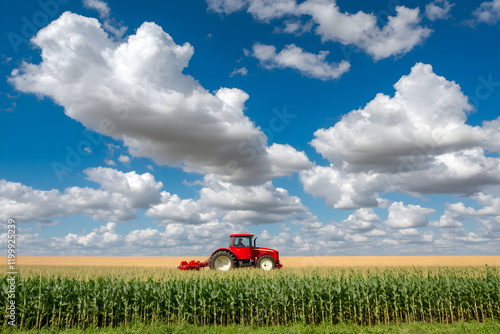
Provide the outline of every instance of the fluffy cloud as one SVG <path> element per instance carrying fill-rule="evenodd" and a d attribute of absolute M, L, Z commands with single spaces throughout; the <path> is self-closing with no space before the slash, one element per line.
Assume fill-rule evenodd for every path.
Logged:
<path fill-rule="evenodd" d="M 476 211 L 476 215 L 491 216 L 500 216 L 500 197 L 495 197 L 491 195 L 483 193 L 477 193 L 470 198 L 476 200 L 478 204 L 482 206 L 482 208 Z"/>
<path fill-rule="evenodd" d="M 111 233 L 115 233 L 117 224 L 113 222 L 110 222 L 105 225 L 102 225 L 97 228 L 93 230 L 93 232 L 100 233 L 104 233 L 108 232 Z"/>
<path fill-rule="evenodd" d="M 45 223 L 50 223 L 52 219 L 80 214 L 89 216 L 96 220 L 124 221 L 136 218 L 136 210 L 140 208 L 146 208 L 153 204 L 160 203 L 159 189 L 164 185 L 160 182 L 156 182 L 151 174 L 147 173 L 139 175 L 134 172 L 124 173 L 108 168 L 99 167 L 85 170 L 89 180 L 100 183 L 101 189 L 70 187 L 61 192 L 55 189 L 47 191 L 37 189 L 14 182 L 0 180 L 0 203 L 2 210 L 0 219 L 14 218 L 19 222 L 26 222 L 35 221 Z"/>
<path fill-rule="evenodd" d="M 181 165 L 185 171 L 207 174 L 218 174 L 223 180 L 244 184 L 261 184 L 272 177 L 284 175 L 282 170 L 271 165 L 272 158 L 267 149 L 267 138 L 243 113 L 245 101 L 250 97 L 240 89 L 220 88 L 215 95 L 206 90 L 192 77 L 182 73 L 194 52 L 193 47 L 187 43 L 179 45 L 156 24 L 147 22 L 141 25 L 134 34 L 123 41 L 113 41 L 102 28 L 97 20 L 66 12 L 42 30 L 31 41 L 41 49 L 42 61 L 39 65 L 24 63 L 21 69 L 13 71 L 10 81 L 18 90 L 52 98 L 55 102 L 64 107 L 67 115 L 93 130 L 123 141 L 132 156 L 153 158 L 160 165 Z"/>
<path fill-rule="evenodd" d="M 302 204 L 298 197 L 290 196 L 284 188 L 276 188 L 269 182 L 260 186 L 240 186 L 221 181 L 212 175 L 207 175 L 204 180 L 205 187 L 200 190 L 200 198 L 196 201 L 192 199 L 182 199 L 176 196 L 163 191 L 161 203 L 153 206 L 146 212 L 147 216 L 157 218 L 159 223 L 166 224 L 178 223 L 193 224 L 201 224 L 218 221 L 247 225 L 277 223 L 292 219 L 302 220 L 308 211 Z"/>
<path fill-rule="evenodd" d="M 354 166 L 381 166 L 385 169 L 395 170 L 401 162 L 400 157 L 413 157 L 421 154 L 438 152 L 451 147 L 457 149 L 478 146 L 485 138 L 486 133 L 479 128 L 465 124 L 466 114 L 472 107 L 458 85 L 434 74 L 430 65 L 418 63 L 412 69 L 410 74 L 401 78 L 393 87 L 397 90 L 393 98 L 380 93 L 362 109 L 353 111 L 345 115 L 333 128 L 317 130 L 312 145 L 323 155 L 331 161 L 344 161 Z"/>
<path fill-rule="evenodd" d="M 478 22 L 481 22 L 493 25 L 500 21 L 500 0 L 495 0 L 493 1 L 485 2 L 481 3 L 480 7 L 475 10 L 473 14 Z"/>
<path fill-rule="evenodd" d="M 131 160 L 129 156 L 121 155 L 120 155 L 118 159 L 118 161 L 119 161 L 124 164 L 128 166 L 130 165 L 130 162 Z"/>
<path fill-rule="evenodd" d="M 339 63 L 329 63 L 325 61 L 328 51 L 322 51 L 318 54 L 309 53 L 298 47 L 293 44 L 285 46 L 279 53 L 276 53 L 276 48 L 271 45 L 266 45 L 258 43 L 253 45 L 253 56 L 257 58 L 262 66 L 269 69 L 276 68 L 291 68 L 306 76 L 326 81 L 338 78 L 349 69 L 350 65 L 346 60 Z"/>
<path fill-rule="evenodd" d="M 157 218 L 159 223 L 164 224 L 178 223 L 193 224 L 201 224 L 210 222 L 216 218 L 217 214 L 212 208 L 202 207 L 204 206 L 192 199 L 182 199 L 177 195 L 166 192 L 161 192 L 161 203 L 153 206 L 146 212 L 146 216 Z"/>
<path fill-rule="evenodd" d="M 491 153 L 499 152 L 499 120 L 486 122 L 481 126 L 466 125 L 467 113 L 473 109 L 457 84 L 435 74 L 430 65 L 418 63 L 412 69 L 410 74 L 401 78 L 394 86 L 396 90 L 393 98 L 380 93 L 362 109 L 351 111 L 332 127 L 315 131 L 315 138 L 311 143 L 315 149 L 332 163 L 329 167 L 316 166 L 300 175 L 305 190 L 311 194 L 325 199 L 328 206 L 347 209 L 378 206 L 383 201 L 378 194 L 389 192 L 403 192 L 412 194 L 431 193 L 476 193 L 486 186 L 500 184 L 500 159 Z"/>
<path fill-rule="evenodd" d="M 453 4 L 446 0 L 434 0 L 434 1 L 430 3 L 425 6 L 425 14 L 427 18 L 433 21 L 439 19 L 445 19 L 449 17 L 449 12 L 454 5 L 455 4 Z"/>
<path fill-rule="evenodd" d="M 313 166 L 303 151 L 298 152 L 291 146 L 287 144 L 284 145 L 275 143 L 270 146 L 266 148 L 272 168 L 271 169 L 271 175 L 277 176 L 289 174 L 295 171 L 300 170 L 304 170 Z"/>
<path fill-rule="evenodd" d="M 252 0 L 248 1 L 249 5 L 247 11 L 259 20 L 266 21 L 277 18 L 296 13 L 297 11 L 297 5 L 295 0 Z"/>
<path fill-rule="evenodd" d="M 342 229 L 333 224 L 325 224 L 318 222 L 310 222 L 305 224 L 301 229 L 301 234 L 308 238 L 310 240 L 316 240 L 316 242 L 320 241 L 322 244 L 321 248 L 328 248 L 332 246 L 336 243 L 335 248 L 339 247 L 345 240 L 346 236 L 346 232 Z"/>
<path fill-rule="evenodd" d="M 461 222 L 449 216 L 449 213 L 445 211 L 445 214 L 441 216 L 439 221 L 436 221 L 430 222 L 430 225 L 435 226 L 441 228 L 453 228 L 462 227 L 463 225 Z"/>
<path fill-rule="evenodd" d="M 419 26 L 421 20 L 418 8 L 410 9 L 403 6 L 396 7 L 397 16 L 390 16 L 386 25 L 380 29 L 377 24 L 377 19 L 375 15 L 365 13 L 360 11 L 355 14 L 342 13 L 334 1 L 326 0 L 309 0 L 300 5 L 301 12 L 309 14 L 318 25 L 316 32 L 324 41 L 328 40 L 356 46 L 368 53 L 376 60 L 407 53 L 417 45 L 423 42 L 430 34 L 431 30 L 427 28 Z"/>
<path fill-rule="evenodd" d="M 0 203 L 2 208 L 1 219 L 5 221 L 10 218 L 14 218 L 20 222 L 36 220 L 39 221 L 46 221 L 52 217 L 61 215 L 65 210 L 58 201 L 61 196 L 60 192 L 56 190 L 47 191 L 37 190 L 19 183 L 0 180 Z"/>
<path fill-rule="evenodd" d="M 428 215 L 436 212 L 434 209 L 424 208 L 418 205 L 409 205 L 405 206 L 402 202 L 393 202 L 388 209 L 388 219 L 384 223 L 389 226 L 393 228 L 404 229 L 408 229 L 427 226 L 429 224 Z M 414 229 L 413 232 L 417 232 Z M 405 231 L 401 232 L 405 234 Z"/>
<path fill-rule="evenodd" d="M 354 231 L 370 231 L 375 227 L 374 223 L 381 220 L 379 216 L 374 213 L 373 209 L 369 208 L 362 208 L 357 210 L 346 219 L 342 222 L 343 227 L 349 230 Z"/>
<path fill-rule="evenodd" d="M 480 148 L 460 150 L 435 156 L 431 163 L 420 163 L 421 159 L 417 160 L 412 164 L 405 164 L 405 171 L 400 173 L 394 178 L 395 184 L 399 184 L 399 189 L 404 189 L 409 192 L 426 193 L 463 193 L 468 194 L 480 191 L 484 186 L 500 184 L 500 159 L 493 157 L 487 157 L 484 150 Z"/>
<path fill-rule="evenodd" d="M 163 182 L 157 182 L 150 173 L 145 173 L 140 175 L 133 171 L 132 172 L 124 173 L 111 168 L 98 167 L 85 170 L 89 180 L 93 181 L 100 184 L 102 189 L 109 191 L 109 192 L 119 194 L 126 198 L 127 205 L 134 208 L 140 208 L 144 209 L 148 208 L 151 204 L 158 203 L 160 200 L 159 190 L 163 187 Z"/>
<path fill-rule="evenodd" d="M 359 11 L 354 14 L 341 12 L 335 0 L 307 0 L 299 4 L 294 0 L 282 0 L 278 1 L 262 0 L 256 0 L 236 1 L 232 0 L 218 1 L 207 0 L 209 9 L 216 12 L 228 14 L 245 9 L 255 18 L 263 21 L 290 16 L 308 16 L 317 24 L 316 33 L 325 41 L 332 41 L 355 46 L 368 53 L 376 60 L 392 56 L 405 54 L 424 41 L 431 33 L 430 29 L 420 26 L 421 19 L 418 8 L 412 9 L 402 6 L 396 7 L 396 16 L 390 16 L 385 26 L 381 27 L 377 24 L 377 16 Z M 297 20 L 293 25 L 286 29 L 294 33 L 303 29 Z"/>
<path fill-rule="evenodd" d="M 380 184 L 379 175 L 376 174 L 372 175 L 365 173 L 353 174 L 346 173 L 333 167 L 316 166 L 306 171 L 300 173 L 300 179 L 303 184 L 305 191 L 314 196 L 324 198 L 328 206 L 340 209 L 351 209 L 378 206 L 379 202 L 378 193 L 380 189 Z"/>
<path fill-rule="evenodd" d="M 468 207 L 462 202 L 448 204 L 444 214 L 441 216 L 439 221 L 431 222 L 431 225 L 442 228 L 462 228 L 463 224 L 462 222 L 470 218 L 481 226 L 480 231 L 482 236 L 491 238 L 495 237 L 500 239 L 500 211 L 500 197 L 493 196 L 493 195 L 480 192 L 470 196 L 470 199 L 475 201 L 480 207 L 478 210 L 472 207 Z"/>

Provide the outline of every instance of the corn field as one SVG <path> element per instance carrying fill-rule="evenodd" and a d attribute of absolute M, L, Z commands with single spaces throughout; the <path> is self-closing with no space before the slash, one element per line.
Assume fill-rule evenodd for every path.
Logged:
<path fill-rule="evenodd" d="M 231 273 L 202 272 L 171 275 L 163 280 L 131 278 L 103 277 L 82 279 L 56 276 L 19 276 L 16 292 L 16 312 L 18 328 L 72 328 L 125 326 L 138 322 L 149 324 L 158 322 L 172 324 L 217 325 L 239 324 L 252 325 L 274 325 L 336 323 L 353 323 L 367 325 L 422 321 L 436 323 L 447 323 L 473 320 L 477 321 L 500 320 L 500 268 L 491 267 L 479 272 L 475 269 L 436 269 L 432 271 L 413 269 L 366 271 L 355 271 L 315 272 L 304 275 L 291 272 L 266 273 L 248 270 L 236 270 Z M 2 295 L 6 294 L 8 284 L 6 276 L 0 279 Z M 0 305 L 5 310 L 7 297 L 1 296 Z M 0 328 L 8 328 L 6 321 L 2 318 Z"/>

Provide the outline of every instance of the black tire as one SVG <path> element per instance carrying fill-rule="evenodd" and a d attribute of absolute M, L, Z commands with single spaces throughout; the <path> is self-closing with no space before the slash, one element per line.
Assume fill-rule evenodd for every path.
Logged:
<path fill-rule="evenodd" d="M 276 263 L 271 255 L 264 255 L 260 257 L 257 262 L 257 267 L 266 271 L 268 271 L 276 268 Z"/>
<path fill-rule="evenodd" d="M 215 270 L 227 271 L 235 268 L 236 266 L 236 260 L 234 256 L 231 252 L 222 250 L 212 255 L 210 261 L 210 269 Z"/>

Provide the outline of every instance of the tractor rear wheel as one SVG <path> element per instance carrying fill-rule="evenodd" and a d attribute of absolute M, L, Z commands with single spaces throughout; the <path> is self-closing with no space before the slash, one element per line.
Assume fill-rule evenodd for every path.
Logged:
<path fill-rule="evenodd" d="M 257 264 L 258 267 L 266 271 L 268 271 L 274 269 L 276 266 L 276 264 L 273 258 L 269 255 L 264 255 L 258 259 Z"/>
<path fill-rule="evenodd" d="M 227 271 L 236 267 L 236 260 L 234 256 L 231 252 L 225 251 L 220 251 L 212 255 L 212 256 L 210 260 L 210 269 L 215 270 Z"/>

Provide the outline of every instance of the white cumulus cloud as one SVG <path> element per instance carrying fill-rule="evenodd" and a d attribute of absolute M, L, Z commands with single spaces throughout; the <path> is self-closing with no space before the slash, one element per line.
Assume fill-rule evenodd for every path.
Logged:
<path fill-rule="evenodd" d="M 329 0 L 309 0 L 300 4 L 300 11 L 310 15 L 318 25 L 316 32 L 324 41 L 328 40 L 356 46 L 368 53 L 376 60 L 407 53 L 417 45 L 423 42 L 431 33 L 430 29 L 419 25 L 421 20 L 418 8 L 412 9 L 402 6 L 396 7 L 396 16 L 390 16 L 385 26 L 381 27 L 377 26 L 377 19 L 375 15 L 365 13 L 360 11 L 355 14 L 341 12 L 335 1 Z"/>
<path fill-rule="evenodd" d="M 476 9 L 473 14 L 478 22 L 481 22 L 493 25 L 500 21 L 500 0 L 493 0 L 495 1 L 484 2 L 480 4 L 479 8 Z"/>
<path fill-rule="evenodd" d="M 380 191 L 380 183 L 378 174 L 371 175 L 366 173 L 347 173 L 334 167 L 315 166 L 308 170 L 301 172 L 300 179 L 306 192 L 317 197 L 324 198 L 327 205 L 334 208 L 341 209 L 353 209 L 367 207 L 375 207 L 379 205 L 378 191 Z"/>
<path fill-rule="evenodd" d="M 330 63 L 326 61 L 326 57 L 330 52 L 321 50 L 319 54 L 314 54 L 306 52 L 301 48 L 293 44 L 287 45 L 277 54 L 275 46 L 257 43 L 253 45 L 253 51 L 252 55 L 257 58 L 262 66 L 269 69 L 276 68 L 291 68 L 306 76 L 326 81 L 336 79 L 349 70 L 350 66 L 349 62 L 344 60 L 339 63 Z"/>
<path fill-rule="evenodd" d="M 404 229 L 410 229 L 427 226 L 429 224 L 428 215 L 436 212 L 434 209 L 424 208 L 418 205 L 409 205 L 405 206 L 402 202 L 394 202 L 389 206 L 388 211 L 388 219 L 384 223 L 389 226 L 393 228 Z M 407 230 L 405 231 L 400 231 L 401 233 L 406 234 L 412 234 L 419 233 L 415 230 Z"/>
<path fill-rule="evenodd" d="M 384 168 L 397 167 L 401 161 L 399 157 L 410 157 L 425 153 L 437 153 L 443 150 L 466 148 L 481 145 L 488 135 L 484 129 L 466 124 L 466 113 L 472 110 L 466 96 L 462 93 L 458 84 L 435 74 L 430 65 L 417 63 L 412 69 L 410 74 L 401 78 L 394 86 L 396 90 L 394 98 L 380 93 L 362 109 L 352 111 L 342 117 L 341 121 L 331 128 L 317 130 L 312 145 L 323 155 L 331 161 L 344 161 L 354 166 L 383 166 Z"/>
<path fill-rule="evenodd" d="M 287 190 L 275 187 L 269 182 L 259 186 L 242 186 L 220 181 L 215 175 L 207 175 L 204 179 L 204 186 L 200 191 L 200 196 L 199 200 L 187 199 L 182 199 L 178 196 L 163 191 L 161 203 L 153 205 L 145 214 L 158 219 L 157 223 L 166 224 L 178 223 L 193 224 L 201 224 L 218 221 L 249 225 L 273 223 L 280 223 L 290 219 L 295 220 L 301 220 L 307 217 L 308 209 L 303 205 L 298 197 L 289 195 Z"/>
<path fill-rule="evenodd" d="M 445 211 L 438 221 L 431 222 L 431 225 L 442 228 L 460 228 L 465 224 L 461 223 L 466 220 L 471 219 L 481 226 L 480 231 L 482 236 L 492 238 L 500 238 L 500 197 L 485 193 L 479 192 L 469 197 L 470 199 L 475 201 L 480 208 L 478 209 L 466 206 L 463 202 L 452 203 L 448 203 Z"/>
<path fill-rule="evenodd" d="M 10 80 L 18 90 L 52 98 L 57 103 L 65 108 L 65 114 L 89 128 L 124 142 L 132 156 L 152 158 L 159 165 L 181 165 L 185 171 L 207 174 L 218 174 L 223 180 L 245 184 L 261 184 L 273 177 L 282 175 L 279 169 L 273 168 L 267 148 L 267 138 L 243 113 L 248 94 L 237 88 L 220 88 L 215 95 L 206 90 L 192 77 L 182 73 L 195 51 L 189 43 L 179 45 L 156 24 L 148 22 L 141 25 L 134 34 L 122 41 L 113 41 L 95 19 L 66 12 L 39 32 L 31 41 L 41 50 L 42 61 L 39 65 L 24 63 L 20 69 L 14 71 Z M 248 151 L 247 146 L 252 146 L 252 152 Z"/>
<path fill-rule="evenodd" d="M 128 166 L 130 165 L 130 162 L 131 160 L 129 156 L 121 155 L 120 155 L 118 159 L 118 161 L 119 161 L 124 164 Z"/>
<path fill-rule="evenodd" d="M 473 109 L 456 83 L 435 74 L 430 65 L 418 63 L 412 69 L 410 74 L 401 78 L 394 86 L 396 91 L 393 97 L 379 94 L 363 108 L 349 112 L 332 127 L 316 131 L 312 146 L 331 162 L 330 166 L 316 166 L 300 174 L 306 192 L 325 199 L 330 207 L 349 209 L 379 206 L 384 202 L 380 195 L 389 192 L 402 192 L 414 195 L 430 193 L 446 193 L 469 194 L 478 192 L 485 187 L 500 183 L 500 160 L 497 155 L 500 129 L 498 120 L 484 122 L 482 126 L 467 125 L 467 113 Z"/>
<path fill-rule="evenodd" d="M 159 203 L 161 199 L 159 191 L 163 184 L 154 180 L 153 176 L 148 173 L 140 175 L 134 172 L 125 173 L 109 168 L 99 167 L 85 170 L 88 179 L 100 184 L 100 189 L 73 187 L 66 188 L 63 192 L 56 189 L 48 190 L 40 190 L 15 182 L 0 180 L 0 205 L 3 209 L 0 215 L 1 219 L 15 218 L 18 222 L 29 222 L 34 221 L 44 223 L 51 223 L 52 219 L 80 214 L 90 217 L 95 220 L 124 221 L 136 218 L 136 210 L 140 208 L 147 208 L 153 204 Z"/>
<path fill-rule="evenodd" d="M 158 203 L 160 200 L 160 190 L 163 186 L 163 182 L 155 180 L 154 176 L 149 173 L 139 174 L 133 171 L 126 173 L 110 168 L 98 167 L 85 170 L 89 180 L 93 181 L 100 184 L 101 188 L 110 192 L 123 195 L 131 207 L 147 209 L 151 203 Z"/>
<path fill-rule="evenodd" d="M 367 231 L 371 230 L 375 227 L 374 222 L 377 222 L 381 220 L 379 216 L 374 213 L 373 209 L 369 208 L 362 208 L 357 210 L 346 219 L 342 223 L 343 227 L 349 230 L 362 231 Z"/>
<path fill-rule="evenodd" d="M 425 6 L 425 14 L 427 18 L 433 21 L 439 19 L 445 19 L 449 17 L 449 13 L 454 4 L 449 2 L 448 0 L 434 0 L 434 1 L 430 3 Z"/>

